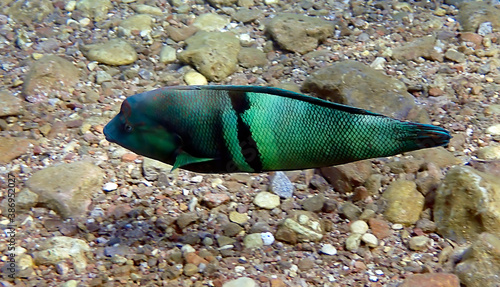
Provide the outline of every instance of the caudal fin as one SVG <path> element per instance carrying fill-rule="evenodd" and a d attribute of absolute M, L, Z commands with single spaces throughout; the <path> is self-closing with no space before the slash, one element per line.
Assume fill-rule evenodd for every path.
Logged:
<path fill-rule="evenodd" d="M 415 123 L 409 122 L 407 127 L 413 131 L 411 138 L 404 139 L 412 141 L 416 145 L 416 149 L 431 148 L 431 147 L 444 146 L 448 145 L 451 138 L 450 133 L 446 130 L 440 127 L 435 126 L 426 124 Z"/>

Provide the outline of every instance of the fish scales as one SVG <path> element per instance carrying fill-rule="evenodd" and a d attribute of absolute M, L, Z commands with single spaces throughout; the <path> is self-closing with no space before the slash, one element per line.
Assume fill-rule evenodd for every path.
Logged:
<path fill-rule="evenodd" d="M 446 144 L 451 136 L 443 129 L 434 126 L 400 121 L 364 110 L 333 103 L 284 90 L 273 88 L 245 86 L 190 86 L 186 87 L 168 87 L 129 97 L 123 105 L 132 105 L 135 116 L 152 125 L 149 130 L 141 127 L 148 124 L 143 123 L 137 128 L 131 127 L 132 132 L 123 132 L 122 125 L 134 125 L 134 116 L 130 116 L 124 122 L 123 107 L 119 115 L 106 126 L 104 132 L 108 140 L 116 142 L 138 153 L 184 168 L 201 172 L 253 172 L 312 168 L 333 165 L 369 158 L 388 156 L 412 150 Z M 149 133 L 156 134 L 159 142 L 168 142 L 163 149 Z M 134 138 L 141 138 L 142 145 L 132 144 Z M 168 135 L 170 141 L 162 139 L 162 134 Z"/>

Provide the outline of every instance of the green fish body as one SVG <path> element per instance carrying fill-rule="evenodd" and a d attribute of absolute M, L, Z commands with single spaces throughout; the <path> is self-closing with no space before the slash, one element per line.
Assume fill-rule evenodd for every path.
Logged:
<path fill-rule="evenodd" d="M 192 171 L 210 173 L 253 172 L 304 169 L 335 165 L 364 159 L 389 156 L 418 149 L 446 145 L 450 138 L 449 132 L 437 126 L 401 121 L 361 109 L 334 103 L 293 92 L 275 88 L 250 86 L 182 86 L 163 88 L 131 96 L 123 102 L 120 113 L 105 126 L 104 131 L 107 140 L 118 144 L 139 154 L 173 165 L 173 169 L 180 167 Z"/>

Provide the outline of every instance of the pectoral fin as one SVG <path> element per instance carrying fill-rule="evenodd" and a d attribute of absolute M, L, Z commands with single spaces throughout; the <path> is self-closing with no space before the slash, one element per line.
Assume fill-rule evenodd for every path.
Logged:
<path fill-rule="evenodd" d="M 178 154 L 178 155 L 171 171 L 171 172 L 176 169 L 183 166 L 191 164 L 196 163 L 204 162 L 214 160 L 213 158 L 198 158 L 191 155 L 183 151 Z"/>

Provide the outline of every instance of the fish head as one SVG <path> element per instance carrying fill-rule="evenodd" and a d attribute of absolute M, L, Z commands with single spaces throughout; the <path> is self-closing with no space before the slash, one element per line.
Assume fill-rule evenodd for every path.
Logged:
<path fill-rule="evenodd" d="M 145 100 L 137 96 L 133 96 L 126 99 L 122 104 L 120 112 L 105 126 L 103 132 L 107 140 L 126 148 L 138 154 L 169 163 L 175 160 L 175 154 L 178 150 L 180 146 L 179 136 L 167 130 L 165 126 L 152 115 L 152 109 L 155 107 L 149 107 L 145 104 Z"/>

